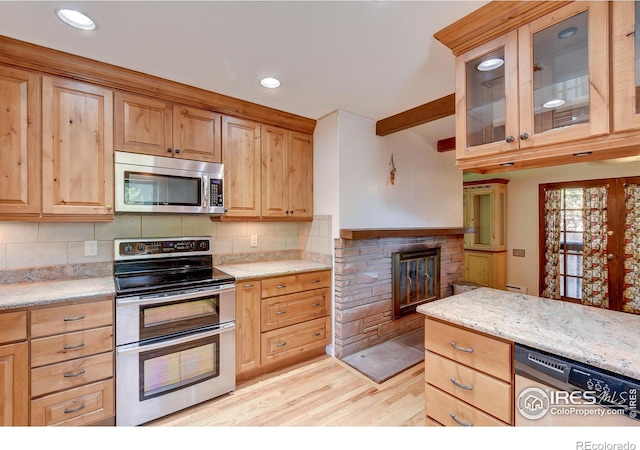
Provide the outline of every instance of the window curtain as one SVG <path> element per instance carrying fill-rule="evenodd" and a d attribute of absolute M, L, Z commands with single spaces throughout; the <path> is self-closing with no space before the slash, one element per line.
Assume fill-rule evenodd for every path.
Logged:
<path fill-rule="evenodd" d="M 624 235 L 624 270 L 623 311 L 633 313 L 640 314 L 640 185 L 636 184 L 631 184 L 624 187 L 626 216 Z"/>
<path fill-rule="evenodd" d="M 554 299 L 560 299 L 560 259 L 559 254 L 560 246 L 561 214 L 560 216 L 561 204 L 561 190 L 553 189 L 545 189 L 545 202 L 544 206 L 545 222 L 544 238 L 545 246 L 544 275 L 544 284 L 541 296 Z"/>
<path fill-rule="evenodd" d="M 609 308 L 608 274 L 607 243 L 607 204 L 608 186 L 589 187 L 583 190 L 583 212 L 582 217 L 584 226 L 583 249 L 584 254 L 583 261 L 582 303 L 588 305 L 604 308 Z"/>

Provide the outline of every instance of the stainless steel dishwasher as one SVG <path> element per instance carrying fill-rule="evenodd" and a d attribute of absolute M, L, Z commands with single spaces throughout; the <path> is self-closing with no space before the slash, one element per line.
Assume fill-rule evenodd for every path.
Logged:
<path fill-rule="evenodd" d="M 640 381 L 621 376 L 578 362 L 521 345 L 516 343 L 514 356 L 515 366 L 515 426 L 640 426 L 640 412 L 637 408 L 637 396 L 640 389 Z"/>

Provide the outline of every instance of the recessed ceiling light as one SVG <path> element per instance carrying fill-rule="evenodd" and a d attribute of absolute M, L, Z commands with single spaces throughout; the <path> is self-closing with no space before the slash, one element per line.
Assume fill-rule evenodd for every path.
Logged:
<path fill-rule="evenodd" d="M 542 106 L 545 108 L 552 109 L 550 108 L 555 108 L 561 106 L 565 104 L 565 101 L 561 99 L 555 99 L 545 102 Z"/>
<path fill-rule="evenodd" d="M 569 27 L 559 32 L 557 36 L 560 39 L 566 39 L 576 34 L 577 30 L 578 30 L 577 27 Z"/>
<path fill-rule="evenodd" d="M 272 77 L 266 77 L 261 80 L 260 83 L 263 87 L 267 88 L 274 89 L 280 86 L 281 82 L 277 79 Z"/>
<path fill-rule="evenodd" d="M 504 60 L 501 58 L 493 58 L 481 62 L 477 67 L 477 70 L 482 71 L 490 71 L 496 69 L 500 67 L 504 64 Z"/>
<path fill-rule="evenodd" d="M 70 9 L 56 9 L 56 14 L 62 21 L 75 28 L 88 31 L 96 29 L 96 25 L 94 21 L 90 18 L 84 14 L 78 11 Z"/>

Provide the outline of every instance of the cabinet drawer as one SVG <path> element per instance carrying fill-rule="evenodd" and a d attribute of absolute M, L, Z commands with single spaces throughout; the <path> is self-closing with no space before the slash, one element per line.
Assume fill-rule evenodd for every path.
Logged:
<path fill-rule="evenodd" d="M 330 317 L 325 317 L 264 333 L 261 336 L 261 360 L 262 364 L 268 363 L 278 359 L 299 354 L 308 350 L 326 346 L 330 341 Z"/>
<path fill-rule="evenodd" d="M 261 301 L 261 329 L 263 332 L 303 322 L 309 320 L 328 315 L 329 289 L 319 289 L 315 290 L 266 299 Z"/>
<path fill-rule="evenodd" d="M 68 305 L 48 308 L 38 309 L 31 311 L 31 337 L 38 337 L 110 325 L 113 325 L 113 299 L 96 302 Z"/>
<path fill-rule="evenodd" d="M 109 326 L 91 330 L 68 333 L 60 335 L 36 339 L 31 340 L 31 367 L 36 367 L 48 364 L 55 363 L 109 351 L 113 350 L 113 327 Z"/>
<path fill-rule="evenodd" d="M 32 398 L 53 392 L 67 389 L 99 380 L 109 378 L 113 376 L 113 352 L 103 354 L 60 363 L 42 367 L 31 370 L 31 394 Z"/>
<path fill-rule="evenodd" d="M 506 422 L 511 424 L 511 385 L 472 369 L 427 351 L 425 355 L 425 381 L 454 396 Z"/>
<path fill-rule="evenodd" d="M 0 344 L 27 339 L 27 312 L 25 311 L 16 312 L 4 313 L 0 314 Z"/>
<path fill-rule="evenodd" d="M 485 413 L 429 385 L 425 386 L 425 411 L 428 417 L 446 426 L 461 426 L 461 424 L 467 424 L 467 426 L 505 426 L 505 424 Z"/>
<path fill-rule="evenodd" d="M 330 287 L 331 283 L 331 271 L 320 271 L 318 272 L 308 272 L 278 277 L 262 280 L 261 285 L 262 286 L 261 297 L 264 298 L 288 294 L 314 289 Z"/>
<path fill-rule="evenodd" d="M 425 326 L 425 348 L 428 350 L 511 383 L 511 373 L 512 344 L 492 338 L 467 330 L 426 318 Z"/>
<path fill-rule="evenodd" d="M 94 423 L 114 416 L 114 384 L 112 379 L 95 383 L 31 401 L 31 426 L 68 425 L 85 425 Z"/>

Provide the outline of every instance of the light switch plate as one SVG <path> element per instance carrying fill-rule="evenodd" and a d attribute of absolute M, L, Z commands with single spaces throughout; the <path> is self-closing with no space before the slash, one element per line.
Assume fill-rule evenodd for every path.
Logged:
<path fill-rule="evenodd" d="M 513 249 L 513 256 L 516 257 L 525 257 L 525 250 L 523 249 Z"/>
<path fill-rule="evenodd" d="M 250 242 L 251 247 L 258 247 L 258 236 L 256 235 L 251 235 L 251 244 Z"/>

